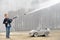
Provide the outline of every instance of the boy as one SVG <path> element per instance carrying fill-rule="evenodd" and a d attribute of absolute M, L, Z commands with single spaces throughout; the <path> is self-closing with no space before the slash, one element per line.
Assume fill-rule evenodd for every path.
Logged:
<path fill-rule="evenodd" d="M 5 17 L 3 23 L 4 25 L 5 23 L 6 31 L 6 38 L 9 38 L 10 32 L 11 25 L 12 19 L 9 19 L 9 17 L 7 13 L 5 13 L 4 16 Z"/>

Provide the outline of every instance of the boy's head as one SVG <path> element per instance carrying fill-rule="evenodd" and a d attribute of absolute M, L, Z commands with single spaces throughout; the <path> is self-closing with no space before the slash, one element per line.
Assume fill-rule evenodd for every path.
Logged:
<path fill-rule="evenodd" d="M 6 18 L 8 18 L 8 13 L 5 13 L 4 16 Z"/>

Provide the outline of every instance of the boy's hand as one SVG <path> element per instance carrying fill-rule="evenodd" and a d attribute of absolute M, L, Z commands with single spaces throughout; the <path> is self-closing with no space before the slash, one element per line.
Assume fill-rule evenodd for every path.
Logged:
<path fill-rule="evenodd" d="M 8 21 L 4 22 L 7 23 L 7 22 Z"/>

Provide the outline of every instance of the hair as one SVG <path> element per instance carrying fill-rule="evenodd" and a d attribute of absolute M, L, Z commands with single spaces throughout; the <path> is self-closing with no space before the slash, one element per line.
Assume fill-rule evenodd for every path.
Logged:
<path fill-rule="evenodd" d="M 6 12 L 4 15 L 5 18 L 8 18 L 8 14 Z"/>
<path fill-rule="evenodd" d="M 7 16 L 8 14 L 9 13 L 5 13 L 4 16 Z"/>
<path fill-rule="evenodd" d="M 4 16 L 7 16 L 7 14 L 4 14 Z"/>

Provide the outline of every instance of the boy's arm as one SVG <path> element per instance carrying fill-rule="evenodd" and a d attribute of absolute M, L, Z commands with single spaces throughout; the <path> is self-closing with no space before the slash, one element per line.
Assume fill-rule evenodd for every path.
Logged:
<path fill-rule="evenodd" d="M 8 23 L 5 18 L 3 21 L 3 24 L 7 24 Z"/>

